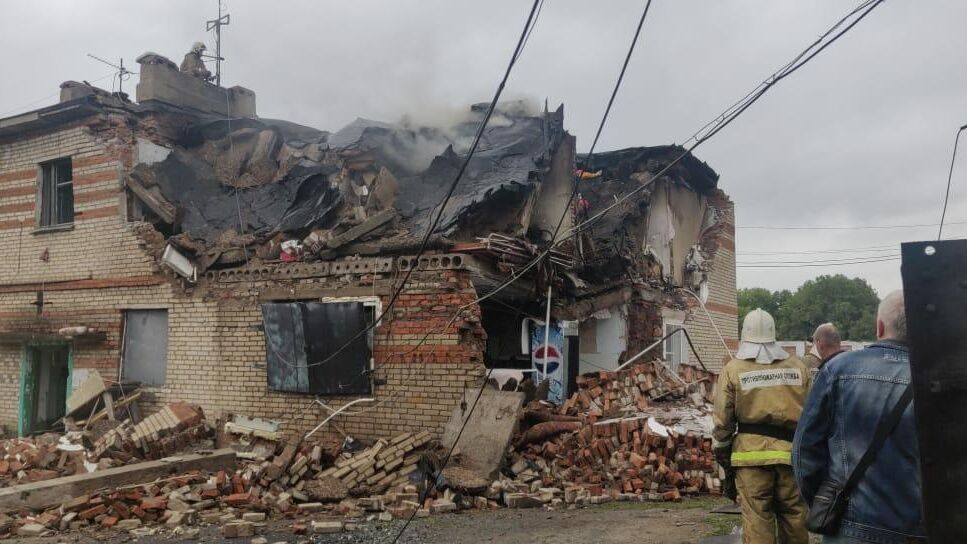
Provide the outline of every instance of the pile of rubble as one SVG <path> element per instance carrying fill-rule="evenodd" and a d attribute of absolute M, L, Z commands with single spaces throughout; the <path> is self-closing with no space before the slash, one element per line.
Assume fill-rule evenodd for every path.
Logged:
<path fill-rule="evenodd" d="M 142 536 L 156 533 L 164 528 L 186 536 L 197 535 L 197 525 L 220 524 L 225 538 L 251 536 L 271 515 L 294 519 L 293 532 L 331 532 L 344 530 L 343 518 L 406 517 L 418 511 L 456 511 L 455 503 L 446 509 L 442 500 L 421 503 L 418 487 L 410 482 L 431 439 L 429 431 L 402 434 L 353 451 L 342 451 L 342 446 L 331 447 L 322 442 L 287 442 L 272 431 L 243 435 L 247 424 L 263 424 L 263 421 L 243 419 L 246 423 L 228 422 L 224 425 L 241 451 L 238 455 L 242 461 L 235 470 L 206 471 L 198 470 L 154 481 L 85 494 L 36 513 L 23 508 L 9 516 L 0 514 L 0 533 L 11 532 L 25 537 L 56 531 L 111 528 Z M 205 424 L 200 408 L 177 402 L 130 428 L 106 434 L 100 442 L 112 442 L 111 454 L 160 451 L 158 444 L 169 444 L 174 438 L 195 436 L 185 433 Z M 326 515 L 333 519 L 298 521 L 302 516 Z M 264 457 L 254 452 L 269 452 Z"/>
<path fill-rule="evenodd" d="M 558 408 L 539 401 L 532 402 L 524 413 L 518 438 L 510 456 L 510 467 L 506 477 L 494 482 L 488 492 L 492 497 L 502 493 L 504 503 L 510 506 L 535 506 L 545 504 L 593 504 L 615 500 L 680 500 L 682 496 L 702 493 L 721 494 L 721 475 L 712 453 L 710 433 L 711 423 L 707 402 L 711 401 L 714 375 L 685 365 L 677 375 L 661 362 L 654 362 L 615 372 L 604 372 L 579 377 L 580 390 Z"/>
<path fill-rule="evenodd" d="M 0 488 L 24 483 L 41 481 L 90 471 L 92 467 L 84 466 L 87 461 L 84 446 L 78 443 L 80 437 L 75 434 L 65 435 L 49 433 L 34 437 L 0 440 Z"/>

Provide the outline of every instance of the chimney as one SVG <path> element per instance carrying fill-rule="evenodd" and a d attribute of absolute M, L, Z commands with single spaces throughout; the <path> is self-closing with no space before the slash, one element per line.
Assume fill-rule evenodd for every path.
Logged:
<path fill-rule="evenodd" d="M 247 88 L 236 86 L 226 89 L 180 71 L 175 63 L 163 56 L 148 52 L 135 59 L 140 65 L 140 79 L 136 89 L 136 98 L 138 103 L 160 102 L 174 106 L 223 116 L 255 118 L 256 114 L 255 93 Z"/>

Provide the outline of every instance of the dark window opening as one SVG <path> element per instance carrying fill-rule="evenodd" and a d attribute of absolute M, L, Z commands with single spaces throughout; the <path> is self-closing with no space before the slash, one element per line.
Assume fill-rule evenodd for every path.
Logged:
<path fill-rule="evenodd" d="M 483 303 L 481 307 L 482 324 L 487 334 L 485 361 L 486 367 L 491 368 L 520 369 L 530 369 L 532 365 L 529 347 L 525 350 L 522 349 L 522 321 L 525 315 L 515 308 L 496 303 Z"/>
<path fill-rule="evenodd" d="M 375 307 L 361 302 L 335 302 L 331 303 L 291 302 L 263 304 L 262 309 L 264 324 L 268 386 L 271 390 L 326 395 L 350 395 L 369 394 L 371 390 L 370 370 L 373 350 L 373 330 L 361 335 L 375 320 Z"/>
<path fill-rule="evenodd" d="M 74 201 L 71 158 L 66 158 L 41 164 L 41 185 L 39 206 L 40 210 L 39 227 L 45 227 L 72 224 L 74 220 Z"/>

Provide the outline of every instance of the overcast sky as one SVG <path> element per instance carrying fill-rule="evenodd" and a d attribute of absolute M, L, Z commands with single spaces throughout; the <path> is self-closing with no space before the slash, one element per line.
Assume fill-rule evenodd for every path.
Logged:
<path fill-rule="evenodd" d="M 857 230 L 758 230 L 750 226 L 875 226 L 937 223 L 956 128 L 967 122 L 966 1 L 887 1 L 840 41 L 774 89 L 731 126 L 695 152 L 721 174 L 720 186 L 735 200 L 739 262 L 793 262 L 896 255 L 901 241 L 935 238 L 937 227 Z M 404 115 L 436 121 L 492 96 L 529 8 L 529 1 L 283 1 L 225 0 L 232 22 L 223 33 L 223 85 L 242 85 L 257 92 L 259 114 L 335 131 L 358 116 L 394 122 Z M 599 150 L 680 142 L 796 54 L 857 3 L 849 1 L 655 0 L 602 140 Z M 213 44 L 204 22 L 215 17 L 215 0 L 4 2 L 0 3 L 0 117 L 54 103 L 60 82 L 85 79 L 110 89 L 112 69 L 86 57 L 87 52 L 135 67 L 134 59 L 147 50 L 179 62 L 194 40 Z M 539 20 L 504 94 L 565 104 L 566 125 L 587 150 L 645 1 L 547 0 Z M 857 265 L 767 269 L 739 267 L 739 287 L 792 288 L 821 273 L 839 273 L 866 278 L 882 294 L 901 285 L 898 260 Z M 967 162 L 956 170 L 947 221 L 967 222 Z M 823 251 L 870 247 L 876 251 L 799 254 L 761 254 L 770 251 Z M 946 236 L 967 236 L 966 224 L 946 227 Z M 124 86 L 133 94 L 136 77 Z"/>

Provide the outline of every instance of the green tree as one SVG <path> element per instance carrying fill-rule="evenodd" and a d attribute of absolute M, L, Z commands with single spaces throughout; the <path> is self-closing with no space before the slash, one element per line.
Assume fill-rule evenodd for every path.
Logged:
<path fill-rule="evenodd" d="M 773 293 L 767 289 L 763 288 L 744 288 L 738 290 L 737 295 L 739 319 L 739 333 L 741 334 L 742 321 L 747 314 L 753 309 L 760 308 L 775 316 L 778 310 Z"/>
<path fill-rule="evenodd" d="M 849 278 L 842 274 L 821 276 L 806 282 L 790 297 L 781 310 L 784 337 L 790 340 L 806 339 L 811 335 L 816 326 L 824 322 L 831 322 L 838 327 L 844 340 L 867 341 L 875 339 L 875 317 L 879 299 L 875 291 L 863 278 Z"/>
<path fill-rule="evenodd" d="M 753 309 L 760 308 L 770 313 L 776 320 L 777 334 L 778 338 L 786 338 L 781 319 L 783 307 L 792 296 L 791 291 L 785 290 L 772 292 L 764 288 L 744 288 L 737 291 L 739 318 L 738 328 L 741 336 L 742 320 Z"/>

